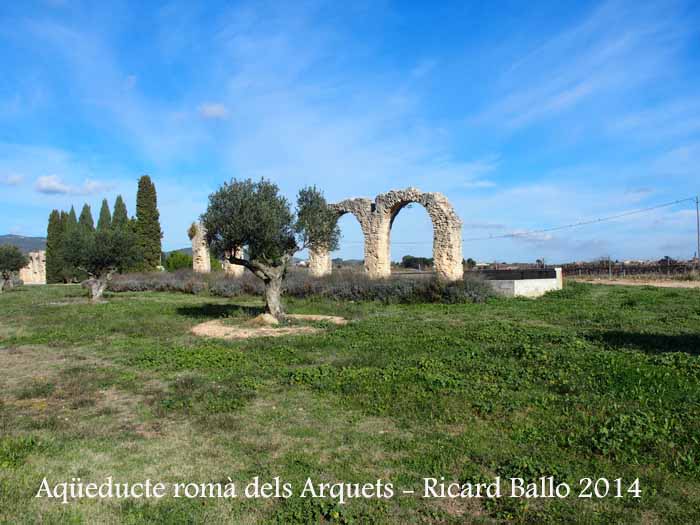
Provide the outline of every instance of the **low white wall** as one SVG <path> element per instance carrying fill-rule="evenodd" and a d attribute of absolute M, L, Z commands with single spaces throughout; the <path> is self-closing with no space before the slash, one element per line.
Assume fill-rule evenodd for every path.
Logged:
<path fill-rule="evenodd" d="M 490 280 L 488 281 L 497 294 L 507 297 L 524 297 L 533 298 L 543 296 L 546 292 L 563 289 L 563 281 L 560 268 L 556 268 L 557 278 L 535 279 L 509 280 Z"/>

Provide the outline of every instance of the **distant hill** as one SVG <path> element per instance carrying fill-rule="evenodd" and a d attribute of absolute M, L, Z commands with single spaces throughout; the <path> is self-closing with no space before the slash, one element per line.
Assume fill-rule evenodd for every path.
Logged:
<path fill-rule="evenodd" d="M 167 255 L 174 252 L 181 252 L 187 255 L 192 255 L 192 251 L 191 247 L 187 247 L 189 248 L 184 248 L 173 250 L 167 252 L 163 252 Z"/>
<path fill-rule="evenodd" d="M 0 245 L 15 245 L 24 253 L 36 251 L 46 250 L 46 238 L 40 237 L 28 237 L 16 235 L 0 235 Z"/>

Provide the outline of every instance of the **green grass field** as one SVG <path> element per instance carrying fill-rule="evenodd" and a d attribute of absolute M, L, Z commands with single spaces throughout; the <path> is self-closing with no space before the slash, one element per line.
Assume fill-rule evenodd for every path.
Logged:
<path fill-rule="evenodd" d="M 107 304 L 84 304 L 80 287 L 26 287 L 0 296 L 0 523 L 472 523 L 700 523 L 700 290 L 607 287 L 574 283 L 539 300 L 489 300 L 487 304 L 386 306 L 376 303 L 336 303 L 328 301 L 286 301 L 289 312 L 343 315 L 353 322 L 315 335 L 229 341 L 196 338 L 188 332 L 195 324 L 223 316 L 238 321 L 256 314 L 257 299 L 227 300 L 204 296 L 146 293 L 108 294 Z M 374 482 L 380 478 L 417 493 L 385 499 L 353 499 L 342 505 L 330 499 L 165 498 L 158 500 L 81 500 L 67 504 L 35 496 L 44 476 L 53 484 L 77 478 L 101 483 L 109 475 L 117 481 L 227 482 L 228 478 L 244 485 L 256 475 L 266 481 L 278 476 L 299 491 L 308 476 L 318 482 Z M 496 476 L 532 479 L 549 475 L 570 484 L 575 494 L 565 499 L 422 499 L 422 477 L 443 477 L 449 481 L 488 481 Z M 581 477 L 623 479 L 624 489 L 638 477 L 642 497 L 576 498 Z"/>

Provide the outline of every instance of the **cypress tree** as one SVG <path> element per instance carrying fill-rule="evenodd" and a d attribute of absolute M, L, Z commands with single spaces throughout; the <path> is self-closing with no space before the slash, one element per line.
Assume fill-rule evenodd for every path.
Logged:
<path fill-rule="evenodd" d="M 94 222 L 91 212 L 90 206 L 86 202 L 82 209 L 78 222 L 80 225 L 90 231 L 95 231 Z"/>
<path fill-rule="evenodd" d="M 108 202 L 107 199 L 103 199 L 98 220 L 97 227 L 97 231 L 104 231 L 111 228 L 112 220 Z"/>
<path fill-rule="evenodd" d="M 159 213 L 157 207 L 157 201 L 156 188 L 149 176 L 145 175 L 139 179 L 136 203 L 136 230 L 140 251 L 142 256 L 145 269 L 149 270 L 153 270 L 160 264 L 161 252 L 161 244 L 162 234 L 159 221 Z"/>
<path fill-rule="evenodd" d="M 66 261 L 66 240 L 78 226 L 78 221 L 74 207 L 71 206 L 70 211 L 64 215 L 64 219 L 62 227 L 61 246 L 60 250 L 62 263 L 61 276 L 63 282 L 69 283 L 78 280 L 80 276 L 77 269 Z"/>
<path fill-rule="evenodd" d="M 67 216 L 65 225 L 64 232 L 69 230 L 71 229 L 78 224 L 78 222 L 75 210 L 73 206 L 71 206 L 71 208 Z"/>
<path fill-rule="evenodd" d="M 129 223 L 128 212 L 125 204 L 121 195 L 118 195 L 115 201 L 113 214 L 112 219 L 112 228 L 119 228 L 126 227 Z"/>
<path fill-rule="evenodd" d="M 62 237 L 65 212 L 60 212 L 55 209 L 50 214 L 48 222 L 46 248 L 46 273 L 47 283 L 55 283 L 62 282 L 62 271 L 63 267 L 62 250 Z"/>

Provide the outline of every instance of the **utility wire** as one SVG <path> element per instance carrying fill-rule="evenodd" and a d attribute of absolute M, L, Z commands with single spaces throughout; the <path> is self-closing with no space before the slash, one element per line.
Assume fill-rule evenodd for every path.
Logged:
<path fill-rule="evenodd" d="M 609 221 L 637 214 L 644 213 L 658 209 L 671 206 L 690 201 L 695 201 L 695 197 L 690 197 L 654 206 L 622 213 L 605 217 L 589 220 L 553 227 L 536 230 L 532 230 L 521 232 L 515 232 L 507 234 L 487 236 L 488 237 L 462 239 L 465 242 L 487 240 L 503 238 L 512 238 L 556 231 Z"/>

